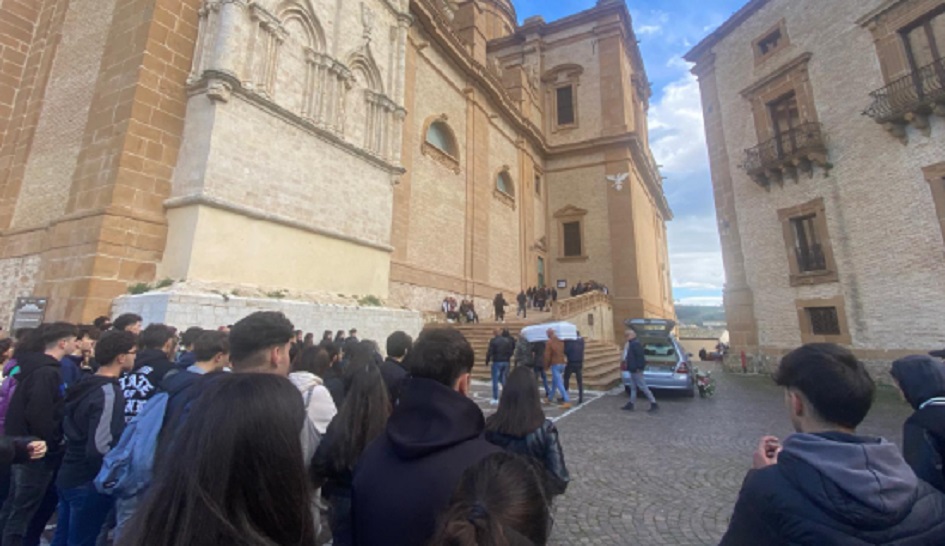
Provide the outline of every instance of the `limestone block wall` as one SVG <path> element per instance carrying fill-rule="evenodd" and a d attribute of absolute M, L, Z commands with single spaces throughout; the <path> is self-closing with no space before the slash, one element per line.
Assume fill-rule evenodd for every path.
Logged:
<path fill-rule="evenodd" d="M 13 228 L 18 229 L 44 226 L 62 216 L 65 212 L 80 151 L 108 34 L 115 6 L 114 0 L 77 0 L 69 3 L 62 26 L 61 42 L 51 68 L 50 78 L 45 90 L 44 105 L 37 124 L 13 220 Z"/>
<path fill-rule="evenodd" d="M 112 308 L 112 317 L 129 311 L 143 316 L 145 325 L 152 323 L 165 323 L 176 327 L 180 330 L 195 326 L 211 329 L 231 324 L 256 311 L 281 311 L 291 320 L 297 329 L 315 333 L 318 338 L 323 330 L 341 330 L 358 329 L 360 339 L 370 339 L 378 342 L 382 354 L 385 347 L 386 338 L 394 331 L 401 330 L 416 338 L 424 325 L 420 312 L 378 307 L 354 307 L 285 300 L 248 298 L 231 296 L 226 299 L 217 295 L 182 293 L 172 291 L 122 296 L 116 299 Z"/>
<path fill-rule="evenodd" d="M 552 283 L 560 279 L 567 280 L 569 288 L 579 281 L 593 280 L 614 287 L 614 274 L 611 262 L 612 251 L 608 213 L 608 200 L 611 192 L 617 192 L 607 180 L 603 155 L 595 154 L 578 158 L 556 159 L 549 162 L 546 177 L 548 189 L 548 252 L 552 275 L 549 279 Z M 563 246 L 559 221 L 553 215 L 569 206 L 585 210 L 587 214 L 582 217 L 586 261 L 563 261 Z M 625 194 L 630 190 L 625 186 L 622 190 Z M 633 244 L 628 235 L 627 245 Z"/>
<path fill-rule="evenodd" d="M 12 322 L 14 308 L 17 297 L 28 297 L 34 295 L 34 290 L 40 274 L 41 257 L 37 255 L 0 259 L 0 325 L 7 330 Z"/>
<path fill-rule="evenodd" d="M 796 301 L 842 296 L 853 346 L 865 356 L 924 350 L 945 345 L 945 312 L 940 302 L 945 298 L 945 263 L 941 231 L 923 167 L 945 161 L 945 118 L 932 116 L 929 131 L 907 128 L 908 144 L 902 143 L 861 112 L 870 105 L 869 91 L 885 86 L 871 32 L 856 21 L 882 2 L 870 0 L 855 3 L 806 1 L 775 0 L 767 4 L 714 47 L 716 73 L 737 217 L 748 284 L 753 289 L 759 344 L 773 354 L 801 344 Z M 750 104 L 739 92 L 801 54 L 811 52 L 808 70 L 818 121 L 823 125 L 831 169 L 766 189 L 753 182 L 739 166 L 745 162 L 744 150 L 759 144 Z M 790 287 L 788 257 L 777 211 L 816 199 L 824 199 L 828 233 L 837 265 L 839 282 L 809 286 Z M 750 44 L 784 18 L 791 45 L 763 63 L 756 66 Z"/>

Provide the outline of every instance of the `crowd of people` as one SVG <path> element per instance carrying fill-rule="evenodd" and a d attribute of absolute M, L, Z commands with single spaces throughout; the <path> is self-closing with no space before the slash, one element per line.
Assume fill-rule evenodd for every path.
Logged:
<path fill-rule="evenodd" d="M 538 378 L 544 379 L 544 403 L 569 402 L 565 374 L 579 372 L 584 348 L 559 339 L 552 328 L 545 342 L 530 343 L 501 329 L 492 341 L 486 359 L 492 365 L 497 411 L 487 419 L 470 397 L 474 350 L 457 329 L 426 329 L 417 339 L 398 331 L 386 338 L 386 359 L 375 342 L 347 333 L 302 334 L 281 312 L 255 312 L 227 328 L 178 330 L 159 323 L 142 328 L 141 316 L 127 315 L 86 327 L 56 321 L 16 333 L 15 340 L 0 340 L 5 376 L 0 394 L 3 433 L 0 448 L 2 546 L 36 545 L 49 520 L 56 521 L 54 545 L 278 545 L 545 545 L 551 535 L 553 498 L 566 492 L 570 479 L 558 431 L 544 413 Z M 783 358 L 775 375 L 796 433 L 783 440 L 766 436 L 759 444 L 721 545 L 796 544 L 878 544 L 933 545 L 945 543 L 945 363 L 929 356 L 908 357 L 893 363 L 892 377 L 915 413 L 905 422 L 903 451 L 885 440 L 856 434 L 857 428 L 870 409 L 875 391 L 874 381 L 852 353 L 834 344 L 804 345 Z M 628 333 L 624 359 L 637 360 L 633 336 Z M 545 369 L 552 371 L 553 387 L 548 386 Z"/>
<path fill-rule="evenodd" d="M 290 544 L 506 544 L 513 537 L 544 545 L 550 535 L 551 500 L 565 491 L 569 478 L 556 428 L 545 416 L 531 369 L 512 371 L 496 412 L 488 421 L 469 397 L 473 350 L 461 333 L 448 329 L 429 330 L 415 341 L 405 332 L 393 332 L 386 341 L 386 359 L 374 341 L 357 339 L 357 331 L 325 333 L 317 344 L 313 334 L 303 334 L 280 312 L 255 312 L 227 328 L 178 330 L 159 323 L 142 328 L 141 316 L 126 315 L 88 327 L 56 322 L 17 332 L 16 339 L 0 342 L 6 370 L 0 407 L 6 430 L 0 448 L 2 545 L 36 545 L 50 520 L 56 523 L 53 545 Z"/>
<path fill-rule="evenodd" d="M 474 305 L 473 301 L 464 298 L 459 303 L 453 296 L 446 296 L 441 303 L 441 310 L 445 315 L 448 322 L 455 323 L 461 322 L 470 323 L 479 323 L 479 317 Z"/>
<path fill-rule="evenodd" d="M 597 291 L 605 294 L 609 294 L 609 290 L 607 286 L 597 282 L 598 281 L 586 281 L 588 282 L 579 281 L 571 288 L 570 293 L 571 297 L 574 297 L 582 295 L 586 293 Z"/>

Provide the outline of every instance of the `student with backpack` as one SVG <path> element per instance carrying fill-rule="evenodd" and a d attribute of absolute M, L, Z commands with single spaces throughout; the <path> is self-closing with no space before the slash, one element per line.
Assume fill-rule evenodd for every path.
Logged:
<path fill-rule="evenodd" d="M 167 376 L 163 383 L 163 389 L 168 393 L 168 405 L 164 421 L 164 428 L 177 416 L 199 395 L 200 390 L 196 384 L 201 377 L 209 373 L 222 371 L 229 366 L 229 359 L 230 347 L 228 334 L 220 331 L 203 331 L 192 343 L 193 356 L 196 362 L 184 370 Z"/>
<path fill-rule="evenodd" d="M 159 456 L 153 487 L 124 537 L 115 542 L 120 545 L 149 546 L 185 545 L 314 545 L 318 529 L 311 512 L 311 491 L 298 434 L 306 416 L 298 391 L 287 379 L 276 374 L 248 374 L 234 373 L 209 375 L 201 380 L 202 393 L 193 403 L 192 413 L 201 417 L 185 420 L 175 438 Z M 287 337 L 279 352 L 284 349 L 287 366 L 289 345 Z M 234 353 L 242 355 L 243 346 L 234 347 Z M 233 331 L 241 330 L 238 322 Z"/>
<path fill-rule="evenodd" d="M 326 372 L 330 364 L 327 353 L 318 347 L 311 346 L 304 348 L 293 362 L 292 371 L 288 376 L 289 380 L 297 387 L 302 395 L 307 414 L 319 434 L 325 434 L 329 424 L 338 412 L 330 392 L 324 385 L 323 376 Z"/>
<path fill-rule="evenodd" d="M 123 373 L 131 370 L 134 366 L 136 347 L 136 336 L 130 332 L 113 330 L 103 335 L 95 350 L 95 356 L 100 365 L 95 374 L 81 380 L 70 388 L 66 397 L 63 429 L 66 441 L 63 462 L 56 481 L 59 492 L 58 523 L 52 546 L 89 546 L 94 545 L 107 516 L 114 503 L 114 498 L 96 491 L 93 481 L 100 469 L 104 457 L 118 441 L 124 428 L 124 398 L 117 378 Z"/>
<path fill-rule="evenodd" d="M 14 466 L 9 494 L 0 511 L 0 524 L 3 544 L 22 544 L 34 515 L 46 520 L 51 516 L 55 506 L 47 513 L 41 513 L 41 507 L 49 489 L 55 493 L 54 478 L 62 459 L 62 419 L 64 387 L 60 364 L 63 357 L 74 351 L 78 329 L 70 323 L 58 322 L 41 325 L 24 339 L 15 355 L 20 371 L 17 375 L 17 386 L 11 398 L 6 416 L 5 435 L 16 437 L 34 437 L 46 442 L 48 451 L 46 458 Z"/>

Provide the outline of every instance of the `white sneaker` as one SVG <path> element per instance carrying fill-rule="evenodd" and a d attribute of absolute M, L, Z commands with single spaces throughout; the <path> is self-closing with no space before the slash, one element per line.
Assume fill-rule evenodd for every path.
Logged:
<path fill-rule="evenodd" d="M 490 400 L 490 405 L 498 405 L 499 401 L 497 399 L 494 399 Z"/>

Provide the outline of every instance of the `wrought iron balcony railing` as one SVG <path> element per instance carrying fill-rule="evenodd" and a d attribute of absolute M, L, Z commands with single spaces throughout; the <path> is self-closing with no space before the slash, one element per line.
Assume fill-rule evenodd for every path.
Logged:
<path fill-rule="evenodd" d="M 745 170 L 760 183 L 766 185 L 772 174 L 798 170 L 809 170 L 812 164 L 826 165 L 826 147 L 821 124 L 814 122 L 808 122 L 800 125 L 752 148 L 746 150 Z"/>
<path fill-rule="evenodd" d="M 906 116 L 917 113 L 925 115 L 939 108 L 939 112 L 945 111 L 945 58 L 938 60 L 892 82 L 886 86 L 870 93 L 874 103 L 863 113 L 880 123 L 891 123 L 910 121 Z"/>

